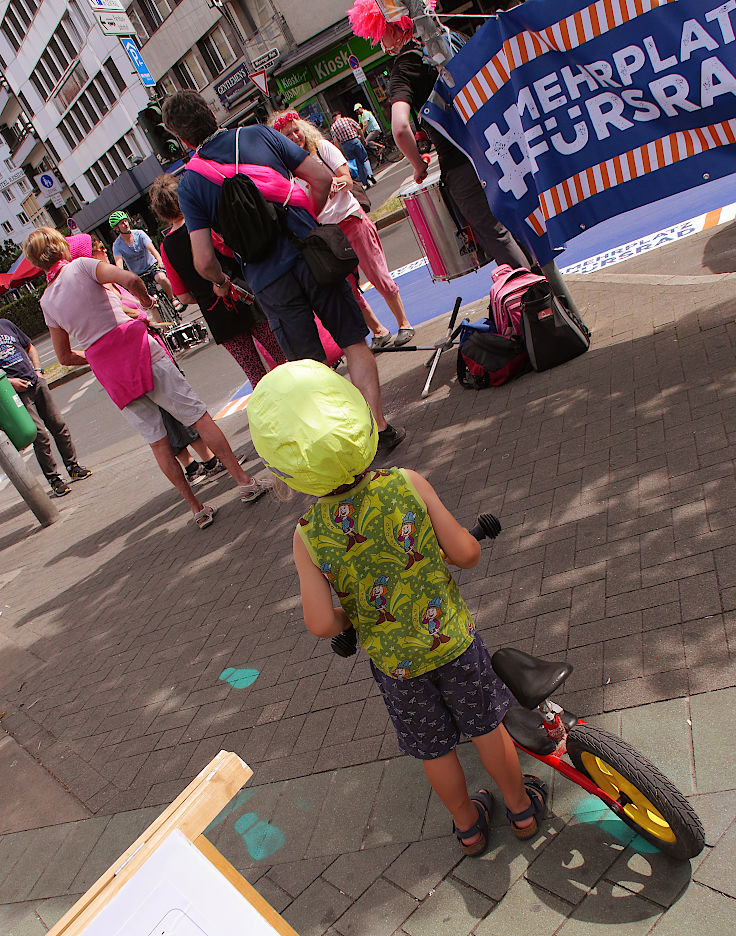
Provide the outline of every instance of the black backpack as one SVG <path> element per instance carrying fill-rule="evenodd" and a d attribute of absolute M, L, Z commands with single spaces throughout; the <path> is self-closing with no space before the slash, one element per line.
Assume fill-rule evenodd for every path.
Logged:
<path fill-rule="evenodd" d="M 590 345 L 590 331 L 577 314 L 563 305 L 553 293 L 547 281 L 529 287 L 521 298 L 521 320 L 524 341 L 531 364 L 535 371 L 543 371 L 566 362 L 586 351 Z"/>
<path fill-rule="evenodd" d="M 187 168 L 213 181 L 209 173 L 213 172 L 222 179 L 217 204 L 217 219 L 218 231 L 227 246 L 246 264 L 265 260 L 276 248 L 279 236 L 284 233 L 286 208 L 267 200 L 262 194 L 253 180 L 246 174 L 238 172 L 239 156 L 239 128 L 236 134 L 235 155 L 235 174 L 231 179 L 218 170 L 214 161 L 197 157 L 190 160 Z"/>
<path fill-rule="evenodd" d="M 217 203 L 218 230 L 224 241 L 246 264 L 265 260 L 276 248 L 278 238 L 282 232 L 281 208 L 264 198 L 257 186 L 248 175 L 240 173 L 231 178 L 227 178 L 223 181 Z"/>
<path fill-rule="evenodd" d="M 493 321 L 486 319 L 477 323 L 463 322 L 460 328 L 457 369 L 458 380 L 464 387 L 478 390 L 493 386 L 500 386 L 510 380 L 530 370 L 529 358 L 521 340 L 515 336 L 508 338 L 495 333 Z"/>

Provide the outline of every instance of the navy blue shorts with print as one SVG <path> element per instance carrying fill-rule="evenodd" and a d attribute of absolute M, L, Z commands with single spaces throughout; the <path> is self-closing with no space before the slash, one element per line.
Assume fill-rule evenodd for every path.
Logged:
<path fill-rule="evenodd" d="M 516 703 L 510 691 L 493 670 L 489 653 L 477 634 L 469 648 L 453 661 L 422 675 L 404 680 L 395 679 L 383 673 L 371 662 L 371 670 L 380 690 L 397 734 L 399 747 L 403 753 L 424 760 L 435 759 L 455 750 L 461 735 L 472 738 L 488 734 L 500 724 L 509 708 Z"/>

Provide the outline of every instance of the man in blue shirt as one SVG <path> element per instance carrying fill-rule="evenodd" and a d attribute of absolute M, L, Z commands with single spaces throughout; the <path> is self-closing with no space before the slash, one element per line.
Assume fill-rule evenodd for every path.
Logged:
<path fill-rule="evenodd" d="M 244 275 L 262 305 L 272 329 L 289 360 L 309 358 L 324 362 L 325 357 L 314 319 L 315 312 L 344 353 L 352 382 L 358 387 L 371 408 L 379 431 L 379 452 L 387 453 L 405 438 L 405 430 L 392 427 L 385 420 L 375 358 L 364 340 L 368 332 L 361 312 L 347 282 L 330 285 L 318 285 L 298 248 L 283 234 L 278 237 L 274 250 L 262 261 L 245 264 Z M 330 193 L 332 175 L 322 163 L 276 131 L 260 125 L 231 130 L 218 129 L 216 120 L 205 100 L 194 91 L 180 91 L 166 99 L 162 108 L 164 124 L 188 147 L 195 148 L 199 157 L 224 165 L 235 165 L 237 132 L 239 166 L 249 174 L 266 198 L 295 177 L 308 185 L 313 211 L 290 205 L 286 210 L 286 226 L 300 238 L 317 225 L 315 218 L 323 208 Z M 178 188 L 178 197 L 190 236 L 196 270 L 212 283 L 216 296 L 229 296 L 230 283 L 217 258 L 210 234 L 218 229 L 217 210 L 221 185 L 190 169 L 183 173 Z"/>
<path fill-rule="evenodd" d="M 60 497 L 71 492 L 69 486 L 59 475 L 57 465 L 52 455 L 49 431 L 52 435 L 72 481 L 82 480 L 90 476 L 91 471 L 78 465 L 76 452 L 68 428 L 56 406 L 44 377 L 38 353 L 26 334 L 8 319 L 0 318 L 0 366 L 5 372 L 12 386 L 28 411 L 37 429 L 37 434 L 33 444 L 37 460 L 55 495 Z"/>
<path fill-rule="evenodd" d="M 172 287 L 163 270 L 162 258 L 147 233 L 140 229 L 132 229 L 128 215 L 122 211 L 114 211 L 109 218 L 110 226 L 118 235 L 113 244 L 113 256 L 115 264 L 122 269 L 124 265 L 132 272 L 145 279 L 152 276 L 176 306 Z"/>

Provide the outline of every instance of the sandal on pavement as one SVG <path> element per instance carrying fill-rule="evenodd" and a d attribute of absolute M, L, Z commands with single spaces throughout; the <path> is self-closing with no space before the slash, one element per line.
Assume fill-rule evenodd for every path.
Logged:
<path fill-rule="evenodd" d="M 506 814 L 511 823 L 514 834 L 519 840 L 526 840 L 537 834 L 539 827 L 537 819 L 542 817 L 545 811 L 548 787 L 541 779 L 532 775 L 524 775 L 523 779 L 525 788 L 531 802 L 529 807 L 518 813 L 513 813 L 506 807 Z M 528 826 L 519 828 L 516 823 L 530 818 L 533 820 Z"/>
<path fill-rule="evenodd" d="M 205 505 L 200 511 L 194 514 L 193 518 L 199 529 L 204 529 L 208 527 L 213 523 L 215 515 L 217 511 L 217 507 L 210 505 Z"/>
<path fill-rule="evenodd" d="M 252 482 L 248 485 L 240 485 L 241 501 L 245 503 L 253 503 L 273 488 L 273 483 L 271 479 L 262 479 L 254 478 Z"/>
<path fill-rule="evenodd" d="M 458 830 L 453 821 L 453 831 L 456 836 L 465 855 L 472 856 L 478 856 L 485 851 L 488 840 L 489 826 L 493 811 L 494 801 L 489 791 L 482 790 L 470 797 L 478 812 L 478 821 L 467 830 Z M 472 844 L 466 844 L 463 840 L 471 837 L 480 832 L 480 838 Z"/>
<path fill-rule="evenodd" d="M 395 347 L 399 347 L 409 343 L 414 338 L 415 332 L 414 328 L 410 327 L 409 328 L 403 327 L 405 328 L 399 328 L 393 343 Z"/>
<path fill-rule="evenodd" d="M 371 345 L 370 346 L 372 351 L 376 351 L 386 347 L 392 343 L 393 336 L 389 330 L 384 333 L 379 335 L 374 335 L 371 341 Z"/>

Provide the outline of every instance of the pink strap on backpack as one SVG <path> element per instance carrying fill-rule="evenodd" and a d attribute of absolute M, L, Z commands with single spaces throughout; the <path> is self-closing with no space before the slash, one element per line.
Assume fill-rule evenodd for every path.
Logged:
<path fill-rule="evenodd" d="M 523 337 L 521 322 L 521 298 L 530 286 L 542 282 L 546 282 L 545 277 L 535 274 L 523 267 L 514 269 L 509 264 L 501 264 L 492 271 L 492 283 L 490 293 L 489 312 L 494 321 L 497 333 L 505 337 Z"/>
<path fill-rule="evenodd" d="M 186 168 L 196 172 L 215 184 L 221 187 L 225 178 L 232 178 L 240 172 L 248 175 L 256 185 L 265 199 L 283 205 L 289 205 L 307 210 L 315 218 L 315 214 L 311 200 L 301 187 L 294 184 L 294 180 L 286 178 L 273 168 L 261 165 L 239 163 L 239 129 L 236 134 L 236 162 L 232 164 L 222 164 L 196 155 L 189 160 Z"/>

